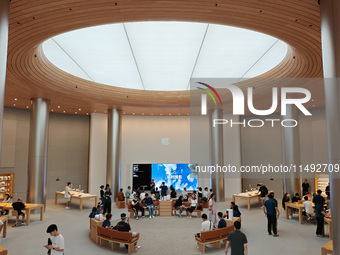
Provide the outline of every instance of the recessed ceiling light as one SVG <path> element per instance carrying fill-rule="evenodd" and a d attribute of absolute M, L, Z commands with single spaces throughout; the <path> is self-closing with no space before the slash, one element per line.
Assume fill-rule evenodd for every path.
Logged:
<path fill-rule="evenodd" d="M 17 101 L 17 98 L 13 99 L 16 101 Z"/>
<path fill-rule="evenodd" d="M 132 114 L 135 115 L 135 113 Z"/>
<path fill-rule="evenodd" d="M 315 105 L 312 106 L 315 107 Z"/>
<path fill-rule="evenodd" d="M 77 112 L 74 113 L 77 114 Z"/>
<path fill-rule="evenodd" d="M 171 114 L 168 115 L 171 116 Z"/>
<path fill-rule="evenodd" d="M 80 111 L 81 111 L 80 107 L 79 110 Z"/>
<path fill-rule="evenodd" d="M 60 108 L 60 106 L 57 107 Z"/>
<path fill-rule="evenodd" d="M 65 113 L 65 111 L 62 112 Z"/>
<path fill-rule="evenodd" d="M 29 108 L 29 106 L 26 106 L 26 108 Z"/>
<path fill-rule="evenodd" d="M 55 110 L 52 109 L 51 111 L 53 112 Z"/>
<path fill-rule="evenodd" d="M 86 113 L 86 115 L 89 115 L 89 113 Z"/>
<path fill-rule="evenodd" d="M 162 115 L 161 113 L 160 115 Z"/>
<path fill-rule="evenodd" d="M 16 104 L 13 105 L 16 106 Z"/>
<path fill-rule="evenodd" d="M 313 101 L 314 101 L 314 99 L 310 100 Z"/>
<path fill-rule="evenodd" d="M 124 112 L 123 114 L 125 115 L 127 113 Z"/>
<path fill-rule="evenodd" d="M 153 113 L 150 114 L 153 115 Z"/>

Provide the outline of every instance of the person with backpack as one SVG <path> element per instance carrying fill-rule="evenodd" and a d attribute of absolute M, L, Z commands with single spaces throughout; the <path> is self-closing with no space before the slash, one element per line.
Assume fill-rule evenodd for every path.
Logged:
<path fill-rule="evenodd" d="M 259 187 L 259 192 L 262 205 L 261 207 L 263 207 L 265 200 L 266 195 L 268 194 L 268 190 L 266 186 L 263 184 L 257 184 L 258 189 Z"/>

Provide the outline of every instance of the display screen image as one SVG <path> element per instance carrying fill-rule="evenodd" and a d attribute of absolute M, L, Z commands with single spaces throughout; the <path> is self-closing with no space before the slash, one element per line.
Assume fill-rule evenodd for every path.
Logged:
<path fill-rule="evenodd" d="M 198 183 L 198 177 L 196 169 L 195 171 L 196 164 L 152 164 L 151 178 L 155 181 L 157 187 L 161 186 L 163 180 L 168 187 L 172 186 L 177 190 L 183 190 L 184 186 L 189 190 L 196 190 Z"/>

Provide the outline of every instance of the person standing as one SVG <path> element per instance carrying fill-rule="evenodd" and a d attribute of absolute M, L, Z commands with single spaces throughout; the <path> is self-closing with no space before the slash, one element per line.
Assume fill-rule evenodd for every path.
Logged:
<path fill-rule="evenodd" d="M 150 185 L 150 189 L 152 193 L 153 192 L 155 191 L 155 183 L 153 178 Z"/>
<path fill-rule="evenodd" d="M 268 194 L 268 190 L 266 186 L 262 184 L 257 184 L 257 186 L 259 189 L 260 196 L 262 207 L 263 207 L 266 195 Z"/>
<path fill-rule="evenodd" d="M 267 217 L 268 223 L 267 227 L 268 229 L 268 234 L 271 235 L 272 235 L 272 229 L 273 231 L 274 237 L 278 237 L 279 236 L 277 233 L 277 218 L 279 217 L 280 213 L 278 209 L 278 205 L 276 200 L 274 200 L 273 194 L 269 194 L 268 196 L 269 200 L 266 200 L 264 203 L 263 211 Z"/>
<path fill-rule="evenodd" d="M 71 188 L 71 184 L 72 186 L 71 182 L 68 182 L 66 187 L 65 188 L 65 197 L 67 201 L 66 202 L 66 209 L 68 210 L 70 209 L 69 204 L 71 200 L 71 194 L 70 192 Z"/>
<path fill-rule="evenodd" d="M 213 194 L 215 193 L 211 194 L 209 202 L 209 220 L 213 223 L 211 224 L 215 225 L 217 221 L 216 218 L 216 209 L 215 194 Z"/>
<path fill-rule="evenodd" d="M 317 221 L 317 226 L 316 233 L 317 237 L 321 237 L 323 233 L 324 221 L 324 217 L 325 213 L 324 213 L 323 209 L 325 202 L 325 200 L 323 196 L 321 196 L 322 192 L 323 191 L 319 190 L 317 191 L 317 195 L 315 195 L 313 199 L 313 203 L 315 204 L 315 217 Z"/>
<path fill-rule="evenodd" d="M 107 213 L 111 213 L 111 205 L 112 207 L 111 203 L 112 193 L 110 189 L 107 189 L 105 192 L 105 200 L 103 212 L 104 215 L 107 211 Z"/>
<path fill-rule="evenodd" d="M 330 184 L 329 182 L 325 189 L 325 193 L 326 193 L 328 199 L 330 196 Z"/>
<path fill-rule="evenodd" d="M 226 244 L 225 254 L 227 255 L 229 244 L 231 248 L 231 255 L 248 255 L 247 238 L 245 234 L 240 231 L 241 225 L 242 224 L 238 221 L 235 221 L 234 223 L 235 231 L 229 233 Z"/>
<path fill-rule="evenodd" d="M 128 186 L 128 187 L 125 193 L 126 200 L 126 204 L 130 203 L 129 202 L 130 197 L 131 193 L 131 186 Z"/>
<path fill-rule="evenodd" d="M 105 194 L 104 185 L 101 185 L 100 188 L 100 200 L 102 204 L 103 206 L 105 202 Z"/>
<path fill-rule="evenodd" d="M 48 244 L 46 245 L 45 246 L 46 249 L 51 250 L 51 255 L 63 255 L 64 253 L 64 239 L 63 237 L 58 231 L 57 225 L 53 224 L 48 227 L 46 232 L 50 234 L 51 236 L 51 238 L 50 239 L 52 244 Z"/>
<path fill-rule="evenodd" d="M 162 182 L 162 185 L 160 186 L 161 192 L 161 200 L 165 200 L 166 196 L 167 196 L 168 188 L 165 184 L 165 182 Z"/>
<path fill-rule="evenodd" d="M 303 184 L 302 182 L 302 186 L 303 196 L 307 194 L 309 192 L 309 188 L 310 186 L 307 179 L 305 179 Z"/>

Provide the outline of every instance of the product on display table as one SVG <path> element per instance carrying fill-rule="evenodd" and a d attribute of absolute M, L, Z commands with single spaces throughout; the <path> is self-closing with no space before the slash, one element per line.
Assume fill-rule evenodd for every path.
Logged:
<path fill-rule="evenodd" d="M 98 197 L 97 195 L 87 194 L 89 193 L 84 193 L 77 191 L 72 191 L 72 190 L 70 191 L 71 195 L 71 199 L 79 199 L 80 203 L 80 211 L 82 211 L 83 207 L 83 200 L 86 200 L 94 198 L 95 200 L 95 204 L 94 206 L 96 207 L 98 203 Z M 66 197 L 65 196 L 65 191 L 56 191 L 55 194 L 55 204 L 57 204 L 58 196 Z"/>
<path fill-rule="evenodd" d="M 259 190 L 256 190 L 247 192 L 243 193 L 235 194 L 233 196 L 233 202 L 235 203 L 236 198 L 245 199 L 249 200 L 248 201 L 248 211 L 252 210 L 251 209 L 250 204 L 250 200 L 254 198 L 257 198 L 259 202 L 261 202 L 260 199 L 260 195 L 258 191 Z"/>

